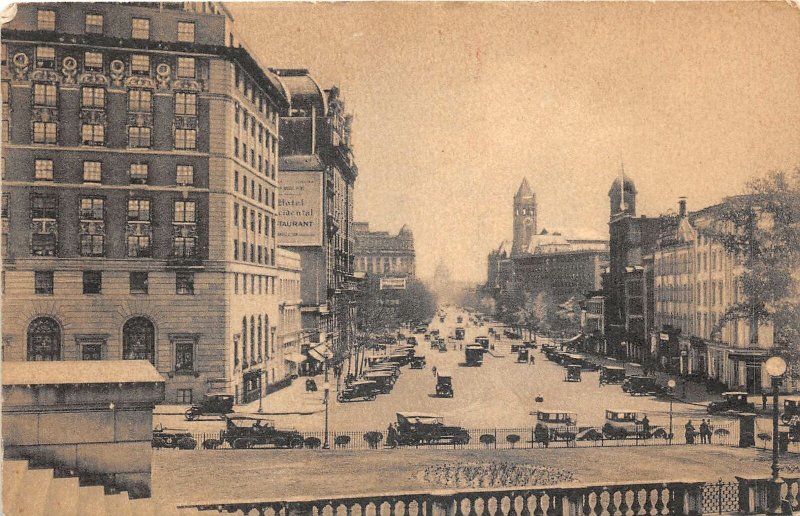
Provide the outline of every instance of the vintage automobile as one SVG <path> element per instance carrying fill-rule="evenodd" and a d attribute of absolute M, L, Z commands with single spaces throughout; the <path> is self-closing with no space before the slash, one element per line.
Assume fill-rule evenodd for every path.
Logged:
<path fill-rule="evenodd" d="M 618 366 L 603 366 L 600 373 L 599 381 L 601 385 L 608 384 L 621 384 L 625 381 L 626 375 L 626 371 L 624 367 Z"/>
<path fill-rule="evenodd" d="M 484 349 L 482 346 L 475 344 L 465 346 L 465 362 L 467 366 L 481 366 L 483 362 Z"/>
<path fill-rule="evenodd" d="M 457 316 L 457 321 L 455 321 L 459 324 L 463 323 L 463 316 L 459 316 L 461 315 Z"/>
<path fill-rule="evenodd" d="M 640 439 L 661 438 L 667 439 L 668 435 L 667 430 L 659 426 L 649 425 L 647 429 L 642 422 L 645 415 L 634 411 L 625 410 L 607 409 L 605 412 L 605 422 L 602 428 L 603 436 L 607 439 L 617 439 L 636 438 Z"/>
<path fill-rule="evenodd" d="M 411 346 L 415 346 L 418 344 L 417 341 L 416 337 L 412 336 L 411 336 L 406 339 L 406 344 Z"/>
<path fill-rule="evenodd" d="M 184 450 L 195 449 L 197 445 L 197 442 L 189 431 L 185 429 L 173 429 L 165 428 L 159 424 L 153 431 L 153 435 L 151 444 L 153 448 L 175 448 Z"/>
<path fill-rule="evenodd" d="M 262 415 L 256 414 L 238 414 L 232 413 L 225 415 L 226 427 L 221 433 L 221 440 L 215 439 L 208 439 L 203 442 L 203 448 L 214 449 L 226 441 L 232 448 L 239 449 L 252 448 L 256 446 L 271 446 L 275 448 L 301 448 L 303 444 L 303 436 L 295 430 L 280 430 L 275 428 L 274 421 Z"/>
<path fill-rule="evenodd" d="M 561 410 L 540 410 L 535 411 L 536 419 L 536 425 L 534 429 L 534 442 L 546 444 L 555 441 L 573 441 L 577 438 L 578 430 L 576 423 L 576 414 L 574 413 Z"/>
<path fill-rule="evenodd" d="M 434 414 L 404 412 L 396 414 L 397 419 L 396 436 L 390 436 L 388 444 L 393 445 L 409 445 L 413 446 L 427 444 L 467 444 L 471 438 L 464 428 L 457 426 L 445 426 L 442 417 Z M 389 441 L 394 438 L 394 443 Z"/>
<path fill-rule="evenodd" d="M 193 421 L 204 415 L 213 415 L 222 418 L 228 413 L 232 411 L 234 403 L 234 396 L 230 394 L 208 393 L 203 396 L 201 403 L 197 405 L 192 405 L 185 413 L 185 419 L 189 421 Z"/>
<path fill-rule="evenodd" d="M 430 333 L 426 333 L 423 338 L 424 338 L 425 341 L 430 341 L 431 339 L 431 335 Z"/>
<path fill-rule="evenodd" d="M 427 330 L 427 325 L 423 324 L 419 324 L 421 325 L 418 325 L 414 328 L 413 333 L 420 334 L 425 333 Z"/>
<path fill-rule="evenodd" d="M 396 364 L 399 366 L 407 365 L 410 361 L 410 355 L 405 352 L 397 352 L 397 351 L 388 357 L 388 362 Z"/>
<path fill-rule="evenodd" d="M 529 350 L 525 348 L 519 348 L 518 351 L 517 360 L 516 358 L 517 363 L 527 363 L 529 360 Z"/>
<path fill-rule="evenodd" d="M 511 353 L 518 353 L 522 346 L 523 345 L 514 343 L 515 344 L 511 344 L 511 349 L 510 347 Z"/>
<path fill-rule="evenodd" d="M 465 329 L 462 327 L 456 327 L 455 330 L 454 339 L 457 340 L 463 340 L 465 337 Z"/>
<path fill-rule="evenodd" d="M 452 384 L 452 376 L 448 371 L 437 371 L 436 395 L 439 397 L 448 397 L 452 398 L 454 396 L 454 392 Z"/>
<path fill-rule="evenodd" d="M 440 340 L 438 343 L 438 351 L 441 353 L 447 352 L 447 348 L 446 344 L 444 340 Z"/>
<path fill-rule="evenodd" d="M 337 399 L 340 403 L 361 400 L 371 401 L 377 398 L 377 393 L 382 392 L 380 386 L 375 381 L 365 380 L 359 380 L 349 384 L 337 393 Z"/>
<path fill-rule="evenodd" d="M 411 360 L 411 364 L 410 362 L 411 369 L 423 369 L 426 365 L 426 361 L 425 356 L 421 355 L 415 355 Z"/>
<path fill-rule="evenodd" d="M 628 393 L 633 396 L 638 395 L 650 395 L 657 394 L 660 390 L 656 382 L 656 378 L 652 376 L 634 375 L 626 378 L 623 382 L 622 387 L 623 391 Z"/>
<path fill-rule="evenodd" d="M 581 373 L 582 369 L 580 365 L 574 364 L 565 366 L 565 376 L 564 381 L 569 382 L 581 382 Z"/>
<path fill-rule="evenodd" d="M 363 373 L 363 379 L 375 383 L 377 388 L 380 392 L 385 394 L 390 392 L 394 385 L 396 379 L 394 375 L 391 371 L 375 371 L 371 370 Z"/>
<path fill-rule="evenodd" d="M 433 337 L 437 337 L 440 335 L 440 331 L 439 329 L 435 329 L 431 331 L 430 334 Z"/>
<path fill-rule="evenodd" d="M 371 367 L 368 371 L 372 371 L 387 372 L 391 373 L 396 380 L 399 376 L 401 371 L 397 364 L 387 363 L 377 364 Z"/>
<path fill-rule="evenodd" d="M 488 336 L 478 336 L 475 340 L 475 344 L 480 346 L 485 350 L 483 351 L 488 351 L 490 347 L 490 342 Z"/>
<path fill-rule="evenodd" d="M 783 408 L 785 409 L 781 415 L 781 419 L 784 424 L 788 424 L 794 416 L 800 416 L 800 397 L 787 397 L 784 401 Z"/>
<path fill-rule="evenodd" d="M 755 407 L 754 403 L 748 403 L 747 400 L 748 393 L 744 392 L 722 392 L 723 401 L 711 402 L 707 407 L 707 412 L 710 414 L 725 412 L 755 412 Z"/>

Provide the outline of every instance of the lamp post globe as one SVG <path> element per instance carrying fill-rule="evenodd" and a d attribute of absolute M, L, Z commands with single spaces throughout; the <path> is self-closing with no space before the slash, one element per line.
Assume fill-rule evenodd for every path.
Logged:
<path fill-rule="evenodd" d="M 777 356 L 773 356 L 768 359 L 765 363 L 765 368 L 769 376 L 773 378 L 780 378 L 785 374 L 787 367 L 786 361 L 781 357 Z"/>

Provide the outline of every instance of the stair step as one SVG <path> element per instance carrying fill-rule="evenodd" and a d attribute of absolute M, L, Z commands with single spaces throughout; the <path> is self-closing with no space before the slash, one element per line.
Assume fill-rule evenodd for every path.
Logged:
<path fill-rule="evenodd" d="M 48 496 L 48 492 L 50 483 L 53 479 L 53 473 L 51 469 L 28 469 L 23 477 L 19 479 L 20 485 L 16 492 L 14 497 L 10 499 L 10 513 L 17 512 L 21 512 L 27 515 L 45 515 Z"/>
<path fill-rule="evenodd" d="M 106 516 L 104 496 L 105 498 L 104 489 L 102 486 L 86 486 L 79 489 L 79 501 L 78 505 L 81 516 Z"/>
<path fill-rule="evenodd" d="M 142 498 L 130 501 L 131 507 L 131 512 L 137 516 L 161 516 L 156 510 L 154 502 L 152 498 Z"/>
<path fill-rule="evenodd" d="M 106 508 L 106 514 L 110 516 L 135 516 L 131 510 L 131 504 L 127 492 L 124 492 L 116 494 L 108 495 L 105 496 Z"/>
<path fill-rule="evenodd" d="M 78 478 L 54 478 L 51 483 L 51 486 L 48 492 L 47 514 L 63 516 L 82 516 L 78 509 L 79 505 L 79 491 L 80 487 Z"/>

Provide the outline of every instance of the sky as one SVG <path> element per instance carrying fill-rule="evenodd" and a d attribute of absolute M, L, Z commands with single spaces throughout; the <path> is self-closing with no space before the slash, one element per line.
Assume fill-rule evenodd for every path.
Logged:
<path fill-rule="evenodd" d="M 800 11 L 783 2 L 645 3 L 355 3 L 229 3 L 243 38 L 264 66 L 283 68 L 307 68 L 324 89 L 337 84 L 348 109 L 354 114 L 354 151 L 359 170 L 355 191 L 355 220 L 369 222 L 372 229 L 395 232 L 407 223 L 414 233 L 419 276 L 431 276 L 438 262 L 446 264 L 455 280 L 486 281 L 486 255 L 512 234 L 512 198 L 524 176 L 538 197 L 538 229 L 608 233 L 609 186 L 623 168 L 638 186 L 637 214 L 656 215 L 676 208 L 679 195 L 687 197 L 690 210 L 714 204 L 725 196 L 741 192 L 749 178 L 777 169 L 791 170 L 800 164 Z"/>

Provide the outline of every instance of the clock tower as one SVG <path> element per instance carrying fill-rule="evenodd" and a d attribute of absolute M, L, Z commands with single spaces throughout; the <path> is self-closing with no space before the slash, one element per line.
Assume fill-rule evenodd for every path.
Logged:
<path fill-rule="evenodd" d="M 514 212 L 513 219 L 513 234 L 512 255 L 516 255 L 525 253 L 537 229 L 536 218 L 536 198 L 527 181 L 528 180 L 524 178 L 514 198 L 513 207 Z"/>

